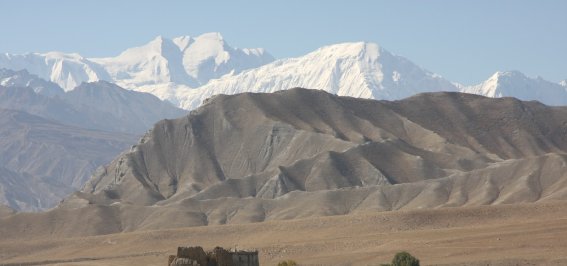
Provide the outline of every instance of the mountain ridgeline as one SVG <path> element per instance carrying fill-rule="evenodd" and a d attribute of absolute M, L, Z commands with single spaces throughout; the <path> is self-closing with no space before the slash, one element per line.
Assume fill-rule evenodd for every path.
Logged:
<path fill-rule="evenodd" d="M 6 204 L 11 208 L 22 211 L 36 211 L 53 207 L 68 194 L 80 189 L 96 168 L 107 163 L 124 149 L 134 144 L 139 137 L 160 119 L 182 117 L 186 112 L 150 94 L 126 90 L 116 85 L 103 81 L 82 84 L 73 90 L 66 92 L 56 84 L 42 79 L 23 70 L 19 71 L 0 69 L 0 164 L 0 204 Z"/>
<path fill-rule="evenodd" d="M 37 216 L 27 230 L 44 229 L 46 216 L 77 221 L 76 226 L 69 228 L 53 225 L 49 232 L 65 235 L 80 235 L 187 226 L 249 222 L 317 216 L 346 214 L 363 211 L 381 211 L 544 201 L 567 198 L 567 107 L 548 107 L 538 102 L 525 102 L 512 98 L 493 99 L 475 95 L 452 92 L 422 94 L 399 101 L 378 101 L 336 96 L 322 91 L 296 88 L 271 94 L 245 93 L 231 96 L 220 95 L 208 100 L 204 105 L 183 118 L 161 121 L 133 148 L 96 173 L 81 191 L 64 200 L 57 208 Z M 18 229 L 23 216 L 18 214 L 6 218 L 4 222 Z"/>
<path fill-rule="evenodd" d="M 165 118 L 176 118 L 184 115 L 186 111 L 175 107 L 168 102 L 161 100 L 151 94 L 127 90 L 106 81 L 101 81 L 81 84 L 73 90 L 66 92 L 54 83 L 45 81 L 34 75 L 30 74 L 25 70 L 17 71 L 5 69 L 0 69 L 0 108 L 23 111 L 65 124 L 91 129 L 134 134 L 142 134 L 156 122 Z"/>
<path fill-rule="evenodd" d="M 0 54 L 0 67 L 18 70 L 26 69 L 31 73 L 57 84 L 68 92 L 84 82 L 109 81 L 129 90 L 150 93 L 183 109 L 192 110 L 200 106 L 203 100 L 217 94 L 234 94 L 248 92 L 272 92 L 297 87 L 320 89 L 337 95 L 382 100 L 399 100 L 419 93 L 441 91 L 457 91 L 482 95 L 489 97 L 515 97 L 522 100 L 536 100 L 549 105 L 567 105 L 567 90 L 564 83 L 549 82 L 541 78 L 530 78 L 517 71 L 497 72 L 486 81 L 477 85 L 467 86 L 447 80 L 440 75 L 425 69 L 402 56 L 392 53 L 375 43 L 353 42 L 328 45 L 299 57 L 275 59 L 262 48 L 242 49 L 231 47 L 219 33 L 207 33 L 196 37 L 182 36 L 170 39 L 159 36 L 144 45 L 127 49 L 117 56 L 101 58 L 85 58 L 77 54 L 58 53 Z M 48 86 L 43 86 L 39 90 L 49 93 Z"/>
<path fill-rule="evenodd" d="M 127 134 L 91 130 L 70 126 L 27 113 L 19 111 L 0 109 L 0 164 L 0 203 L 4 203 L 17 210 L 35 211 L 53 207 L 63 198 L 81 188 L 96 168 L 109 162 L 111 158 L 115 156 L 128 147 L 135 141 L 135 137 Z"/>
<path fill-rule="evenodd" d="M 228 197 L 273 199 L 294 191 L 323 191 L 343 188 L 403 184 L 447 177 L 454 179 L 477 170 L 506 165 L 514 161 L 557 153 L 559 157 L 567 148 L 565 132 L 567 119 L 565 108 L 551 108 L 535 102 L 523 102 L 510 98 L 494 100 L 468 94 L 452 93 L 423 94 L 397 102 L 375 101 L 338 97 L 327 93 L 301 89 L 273 94 L 243 94 L 235 96 L 217 96 L 189 116 L 175 120 L 166 120 L 157 124 L 138 146 L 112 163 L 105 172 L 92 179 L 85 188 L 84 192 L 141 205 L 162 204 L 180 199 L 214 199 Z"/>

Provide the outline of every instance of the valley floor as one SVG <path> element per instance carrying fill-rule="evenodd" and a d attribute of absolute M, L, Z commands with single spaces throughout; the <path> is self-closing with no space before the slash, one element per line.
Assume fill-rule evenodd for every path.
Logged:
<path fill-rule="evenodd" d="M 284 221 L 274 221 L 252 224 L 213 226 L 160 230 L 75 238 L 34 238 L 22 232 L 22 239 L 0 239 L 0 265 L 90 265 L 94 266 L 111 265 L 166 265 L 168 255 L 176 252 L 177 246 L 188 246 L 201 245 L 208 249 L 218 246 L 243 249 L 259 249 L 261 265 L 275 265 L 281 260 L 292 259 L 303 265 L 378 265 L 389 262 L 396 252 L 406 250 L 421 260 L 422 265 L 567 265 L 567 202 L 548 202 L 544 203 L 455 208 L 430 210 L 362 213 L 345 216 L 337 216 Z"/>

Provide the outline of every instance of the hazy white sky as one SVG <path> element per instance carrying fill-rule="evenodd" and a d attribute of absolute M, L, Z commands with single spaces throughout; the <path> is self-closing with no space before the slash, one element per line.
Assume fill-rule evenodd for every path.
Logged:
<path fill-rule="evenodd" d="M 297 0 L 275 1 L 184 1 L 100 0 L 69 0 L 47 1 L 14 0 L 0 2 L 0 52 L 16 53 L 52 51 L 77 52 L 88 57 L 113 56 L 127 48 L 144 44 L 159 35 L 170 37 L 182 35 L 197 35 L 210 31 L 220 32 L 233 47 L 262 47 L 278 58 L 302 55 L 324 45 L 352 41 L 367 41 L 376 42 L 391 52 L 404 56 L 421 66 L 445 77 L 468 85 L 482 81 L 497 70 L 519 70 L 530 76 L 539 76 L 552 81 L 567 79 L 567 1 L 557 0 L 499 0 L 451 1 L 445 0 L 417 1 Z"/>

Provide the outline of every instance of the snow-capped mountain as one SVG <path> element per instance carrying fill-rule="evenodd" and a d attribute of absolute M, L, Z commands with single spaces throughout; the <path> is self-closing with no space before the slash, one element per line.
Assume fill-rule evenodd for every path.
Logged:
<path fill-rule="evenodd" d="M 205 85 L 193 90 L 177 90 L 177 96 L 181 107 L 187 109 L 193 109 L 199 106 L 204 99 L 216 94 L 233 94 L 243 92 L 272 92 L 297 87 L 320 89 L 339 95 L 375 99 L 401 99 L 421 92 L 440 91 L 458 91 L 457 87 L 440 76 L 423 69 L 404 58 L 393 54 L 373 43 L 357 42 L 359 43 L 345 43 L 323 47 L 302 57 L 282 59 L 255 69 L 249 70 L 237 75 L 230 75 L 211 81 Z"/>
<path fill-rule="evenodd" d="M 30 73 L 38 76 L 43 79 L 51 81 L 57 84 L 66 90 L 70 90 L 83 82 L 91 82 L 99 80 L 110 80 L 108 73 L 99 65 L 77 54 L 68 54 L 57 52 L 51 52 L 47 53 L 31 53 L 18 55 L 12 54 L 0 54 L 0 68 L 5 68 L 15 70 L 21 70 L 25 69 Z"/>
<path fill-rule="evenodd" d="M 197 37 L 183 36 L 172 39 L 168 39 L 160 36 L 143 46 L 128 49 L 116 57 L 100 58 L 85 58 L 77 54 L 66 54 L 57 52 L 43 53 L 32 53 L 20 55 L 6 54 L 0 54 L 0 68 L 19 70 L 26 69 L 31 73 L 57 84 L 67 91 L 71 90 L 83 82 L 92 82 L 102 80 L 113 82 L 128 89 L 151 92 L 162 99 L 168 99 L 168 88 L 180 86 L 194 88 L 206 83 L 211 79 L 218 78 L 224 75 L 239 73 L 246 69 L 257 67 L 273 61 L 273 57 L 262 49 L 240 49 L 231 47 L 219 33 L 208 33 Z"/>
<path fill-rule="evenodd" d="M 549 105 L 567 105 L 567 89 L 563 85 L 547 81 L 539 77 L 535 78 L 526 77 L 523 73 L 516 71 L 509 71 L 507 72 L 497 72 L 494 74 L 487 80 L 480 84 L 473 86 L 463 88 L 462 91 L 464 92 L 482 95 L 489 97 L 514 97 L 523 100 L 536 100 Z"/>
<path fill-rule="evenodd" d="M 262 48 L 250 49 L 236 49 L 231 47 L 219 33 L 208 33 L 195 38 L 184 36 L 173 39 L 173 41 L 179 48 L 183 54 L 183 63 L 186 73 L 201 84 L 206 84 L 209 80 L 218 78 L 226 74 L 237 74 L 247 69 L 255 68 L 274 61 L 274 58 Z"/>
<path fill-rule="evenodd" d="M 231 47 L 219 33 L 207 33 L 197 37 L 183 36 L 172 39 L 168 39 L 160 36 L 143 46 L 128 49 L 116 57 L 106 58 L 93 58 L 89 60 L 97 63 L 109 73 L 111 81 L 125 88 L 143 92 L 151 93 L 162 99 L 168 100 L 179 106 L 176 94 L 180 91 L 189 90 L 205 84 L 210 80 L 229 74 L 237 74 L 247 69 L 254 68 L 271 62 L 275 59 L 263 49 L 240 49 Z"/>
<path fill-rule="evenodd" d="M 107 70 L 113 81 L 122 86 L 132 88 L 148 85 L 162 84 L 172 82 L 178 84 L 188 85 L 192 87 L 199 86 L 198 82 L 184 71 L 183 60 L 183 55 L 180 49 L 172 40 L 160 36 L 143 46 L 128 49 L 116 57 L 92 59 Z"/>
<path fill-rule="evenodd" d="M 511 96 L 526 100 L 537 100 L 550 105 L 567 105 L 567 80 L 557 84 L 540 79 L 529 78 L 518 72 L 499 72 L 480 85 L 466 86 L 446 80 L 440 76 L 422 68 L 402 57 L 393 54 L 373 43 L 345 43 L 327 46 L 300 57 L 276 60 L 263 49 L 240 49 L 231 47 L 219 33 L 207 33 L 196 37 L 184 36 L 170 39 L 159 36 L 145 45 L 128 49 L 116 57 L 96 58 L 85 58 L 77 54 L 66 54 L 55 52 L 41 54 L 35 53 L 20 55 L 0 54 L 0 67 L 18 70 L 22 69 L 59 85 L 68 92 L 82 83 L 103 80 L 115 83 L 126 89 L 150 93 L 181 108 L 194 109 L 206 99 L 216 94 L 233 94 L 243 92 L 271 92 L 298 87 L 319 89 L 340 95 L 376 99 L 399 99 L 423 92 L 438 91 L 460 91 L 494 97 Z"/>
<path fill-rule="evenodd" d="M 210 80 L 231 73 L 238 73 L 246 69 L 256 67 L 270 62 L 275 59 L 262 49 L 239 49 L 231 47 L 219 33 L 206 33 L 195 38 L 188 36 L 183 36 L 172 39 L 168 39 L 160 36 L 143 46 L 128 49 L 116 57 L 108 58 L 90 59 L 105 68 L 116 83 L 121 86 L 134 89 L 141 86 L 172 83 L 188 86 L 194 88 L 206 83 Z"/>
<path fill-rule="evenodd" d="M 561 80 L 559 84 L 564 87 L 567 87 L 567 80 L 562 80 L 562 82 Z"/>
<path fill-rule="evenodd" d="M 56 84 L 52 82 L 42 79 L 37 76 L 29 74 L 26 70 L 15 71 L 10 69 L 0 68 L 0 86 L 11 87 L 27 87 L 33 89 L 36 93 L 51 97 L 57 95 L 61 95 L 65 92 Z"/>

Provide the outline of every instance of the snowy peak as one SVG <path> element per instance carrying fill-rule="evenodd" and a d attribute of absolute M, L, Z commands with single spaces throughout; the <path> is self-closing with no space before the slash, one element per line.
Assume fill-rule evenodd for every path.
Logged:
<path fill-rule="evenodd" d="M 105 68 L 110 74 L 112 79 L 121 86 L 129 88 L 134 88 L 138 86 L 168 83 L 172 82 L 192 86 L 198 86 L 197 82 L 185 73 L 181 59 L 182 55 L 178 47 L 172 40 L 159 36 L 145 45 L 128 49 L 121 53 L 119 56 L 111 58 L 91 59 Z"/>
<path fill-rule="evenodd" d="M 386 51 L 378 45 L 374 43 L 356 42 L 350 42 L 348 43 L 343 43 L 325 46 L 318 49 L 308 54 L 308 56 L 316 56 L 320 54 L 327 55 L 333 55 L 337 58 L 364 58 L 370 60 L 375 60 L 379 58 L 380 54 Z"/>
<path fill-rule="evenodd" d="M 0 68 L 0 86 L 9 87 L 28 87 L 34 90 L 36 93 L 51 97 L 52 96 L 61 95 L 64 93 L 63 89 L 56 84 L 42 79 L 35 75 L 29 74 L 27 70 L 23 69 L 23 70 L 16 71 L 4 68 Z"/>
<path fill-rule="evenodd" d="M 175 42 L 182 48 L 183 56 L 183 64 L 187 73 L 192 77 L 196 79 L 202 84 L 206 84 L 209 80 L 219 78 L 224 75 L 231 73 L 239 73 L 247 69 L 257 67 L 273 61 L 273 57 L 262 49 L 240 49 L 231 47 L 224 39 L 220 33 L 208 33 L 199 36 L 193 39 L 188 39 L 188 37 L 179 37 Z"/>
<path fill-rule="evenodd" d="M 130 48 L 121 53 L 119 56 L 111 58 L 105 58 L 108 60 L 120 61 L 124 63 L 129 63 L 138 61 L 142 61 L 142 59 L 150 59 L 154 57 L 158 57 L 167 58 L 173 53 L 179 52 L 179 47 L 173 41 L 162 36 L 158 36 L 146 44 L 141 46 Z M 94 59 L 99 61 L 104 59 Z"/>
<path fill-rule="evenodd" d="M 183 36 L 172 39 L 159 36 L 144 45 L 128 49 L 116 57 L 98 58 L 85 58 L 78 54 L 69 54 L 57 52 L 16 55 L 10 54 L 0 54 L 0 68 L 19 70 L 25 69 L 39 77 L 56 83 L 67 91 L 71 90 L 83 82 L 93 82 L 101 80 L 112 81 L 125 88 L 153 92 L 160 98 L 166 98 L 165 92 L 158 89 L 169 87 L 173 84 L 193 88 L 203 85 L 212 79 L 218 78 L 230 73 L 238 73 L 250 68 L 254 68 L 273 61 L 275 59 L 262 49 L 241 49 L 230 47 L 219 33 L 208 33 L 195 37 Z"/>
<path fill-rule="evenodd" d="M 506 92 L 502 89 L 510 88 L 513 83 L 524 82 L 529 79 L 523 73 L 516 71 L 505 71 L 507 72 L 498 71 L 481 84 L 465 88 L 465 92 L 480 94 L 489 97 L 504 97 Z"/>
<path fill-rule="evenodd" d="M 189 36 L 182 36 L 170 39 L 159 36 L 143 46 L 128 49 L 116 57 L 111 58 L 91 59 L 106 68 L 114 81 L 121 86 L 132 89 L 142 86 L 173 83 L 194 88 L 206 83 L 211 79 L 220 77 L 229 73 L 236 73 L 273 61 L 273 57 L 262 50 L 249 49 L 245 50 L 230 47 L 219 33 L 207 33 L 194 38 Z"/>
<path fill-rule="evenodd" d="M 154 85 L 168 86 L 172 83 L 194 88 L 204 84 L 210 80 L 231 73 L 238 73 L 246 69 L 256 67 L 274 61 L 273 57 L 261 49 L 241 49 L 233 48 L 227 44 L 219 33 L 207 33 L 194 38 L 190 36 L 182 36 L 170 39 L 159 36 L 145 45 L 126 50 L 118 56 L 111 58 L 91 59 L 106 68 L 115 82 L 121 86 L 132 89 L 138 89 L 145 86 L 139 90 L 148 91 L 147 87 L 151 86 L 151 91 L 161 98 L 167 98 L 164 91 L 156 91 Z"/>
<path fill-rule="evenodd" d="M 178 46 L 181 51 L 185 51 L 194 41 L 194 40 L 192 37 L 188 36 L 178 36 L 180 37 L 173 38 L 172 41 Z"/>
<path fill-rule="evenodd" d="M 320 89 L 337 95 L 376 99 L 400 99 L 417 93 L 431 91 L 456 91 L 457 89 L 452 83 L 419 67 L 402 57 L 394 55 L 374 43 L 357 42 L 339 44 L 322 47 L 304 56 L 300 57 L 278 60 L 272 63 L 234 75 L 225 76 L 211 81 L 203 86 L 191 91 L 180 91 L 177 96 L 180 101 L 180 106 L 186 109 L 193 109 L 200 105 L 203 100 L 215 94 L 233 94 L 243 92 L 272 92 L 297 87 Z"/>
<path fill-rule="evenodd" d="M 217 33 L 208 33 L 195 38 L 195 40 L 183 50 L 183 62 L 187 73 L 193 77 L 196 77 L 201 83 L 205 83 L 216 76 L 215 73 L 220 65 L 225 64 L 230 58 L 230 51 L 233 49 L 227 45 L 221 35 Z"/>
<path fill-rule="evenodd" d="M 30 73 L 38 76 L 43 79 L 51 81 L 57 84 L 66 90 L 70 90 L 82 82 L 88 82 L 103 79 L 111 80 L 108 74 L 102 67 L 91 61 L 77 54 L 68 54 L 57 52 L 43 53 L 45 54 L 35 53 L 31 53 L 18 55 L 8 54 L 0 54 L 0 68 L 4 68 L 16 70 L 21 70 L 25 69 Z"/>
<path fill-rule="evenodd" d="M 513 70 L 511 71 L 498 71 L 491 77 L 494 77 L 502 81 L 511 81 L 515 80 L 528 79 L 528 77 L 520 71 Z"/>
<path fill-rule="evenodd" d="M 563 80 L 559 82 L 560 85 L 564 87 L 567 87 L 567 80 Z"/>
<path fill-rule="evenodd" d="M 348 90 L 341 89 L 347 84 L 340 85 L 328 83 L 339 89 L 336 91 L 330 90 L 339 95 L 378 99 L 400 99 L 417 93 L 440 90 L 447 91 L 453 91 L 457 89 L 454 85 L 438 76 L 420 67 L 403 57 L 393 54 L 374 43 L 358 42 L 354 43 L 345 43 L 327 46 L 317 50 L 305 56 L 305 63 L 327 61 L 317 67 L 325 67 L 330 64 L 336 68 L 330 77 L 342 79 L 354 74 L 353 81 L 360 80 L 361 83 Z M 352 74 L 351 70 L 357 71 Z M 317 87 L 323 89 L 326 87 Z"/>
<path fill-rule="evenodd" d="M 243 49 L 232 47 L 220 33 L 213 32 L 195 36 L 181 36 L 171 39 L 159 36 L 143 45 L 127 49 L 115 57 L 99 58 L 85 58 L 78 54 L 51 53 L 18 55 L 0 54 L 0 68 L 7 68 L 16 70 L 27 69 L 30 73 L 57 84 L 68 92 L 83 82 L 110 81 L 126 89 L 149 93 L 183 108 L 192 109 L 200 105 L 204 99 L 216 94 L 233 94 L 243 92 L 272 92 L 297 87 L 320 89 L 339 95 L 375 99 L 397 100 L 419 93 L 438 91 L 460 91 L 494 97 L 511 96 L 526 100 L 538 100 L 546 104 L 557 105 L 567 104 L 566 96 L 567 82 L 551 83 L 539 78 L 530 78 L 517 71 L 498 72 L 481 84 L 467 87 L 457 83 L 447 81 L 442 77 L 422 68 L 405 58 L 394 54 L 374 43 L 354 42 L 325 46 L 303 56 L 274 61 L 273 57 L 262 48 L 249 48 Z"/>
<path fill-rule="evenodd" d="M 489 97 L 515 97 L 522 100 L 536 100 L 549 105 L 567 105 L 567 91 L 562 85 L 544 80 L 540 77 L 535 78 L 531 78 L 518 71 L 509 71 L 501 72 L 499 71 L 494 74 L 487 80 L 480 84 L 468 87 L 461 90 L 464 92 L 482 95 Z"/>

